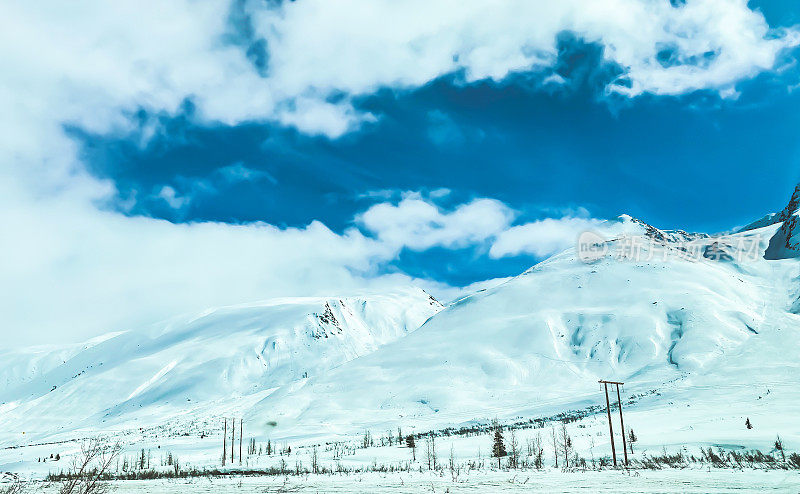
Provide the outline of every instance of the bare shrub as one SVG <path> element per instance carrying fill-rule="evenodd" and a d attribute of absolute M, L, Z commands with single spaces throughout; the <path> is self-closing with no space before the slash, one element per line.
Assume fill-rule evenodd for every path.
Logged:
<path fill-rule="evenodd" d="M 80 452 L 73 460 L 69 471 L 59 490 L 60 494 L 102 494 L 109 491 L 109 484 L 104 481 L 110 479 L 110 468 L 119 456 L 122 448 L 120 444 L 108 445 L 97 439 L 92 439 L 84 442 L 81 446 Z"/>
<path fill-rule="evenodd" d="M 18 479 L 14 479 L 14 481 L 10 483 L 4 485 L 0 483 L 0 494 L 22 494 L 27 491 L 27 489 L 24 483 Z"/>

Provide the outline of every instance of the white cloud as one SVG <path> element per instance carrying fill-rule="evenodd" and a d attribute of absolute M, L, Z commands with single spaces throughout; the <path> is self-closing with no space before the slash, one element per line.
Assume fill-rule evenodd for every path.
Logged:
<path fill-rule="evenodd" d="M 179 196 L 176 192 L 174 188 L 170 186 L 164 186 L 159 190 L 158 197 L 162 199 L 173 209 L 179 210 L 188 204 L 192 200 L 188 197 L 184 196 Z"/>
<path fill-rule="evenodd" d="M 565 216 L 546 218 L 531 222 L 512 226 L 517 213 L 505 204 L 494 199 L 480 198 L 457 206 L 449 210 L 438 205 L 430 195 L 426 198 L 417 193 L 406 192 L 398 203 L 384 202 L 372 206 L 356 217 L 358 225 L 372 234 L 388 248 L 398 251 L 404 248 L 420 251 L 436 247 L 455 248 L 486 245 L 490 246 L 489 257 L 496 258 L 524 255 L 542 258 L 575 246 L 579 235 L 588 230 L 598 230 L 607 231 L 609 227 L 603 220 L 591 218 L 587 210 L 581 207 L 576 210 L 578 217 L 569 213 Z"/>
<path fill-rule="evenodd" d="M 698 89 L 717 89 L 729 95 L 737 81 L 774 68 L 779 50 L 798 43 L 798 31 L 771 32 L 761 13 L 749 9 L 745 0 L 691 0 L 677 9 L 665 1 L 633 0 L 562 0 L 558 2 L 521 0 L 498 3 L 412 0 L 408 2 L 356 0 L 288 2 L 269 10 L 264 2 L 249 1 L 245 8 L 252 16 L 255 34 L 264 38 L 269 62 L 265 77 L 248 60 L 245 47 L 224 42 L 232 28 L 227 21 L 232 4 L 225 1 L 111 2 L 96 0 L 67 5 L 62 2 L 4 2 L 0 9 L 0 58 L 6 68 L 0 81 L 1 109 L 9 123 L 20 116 L 46 126 L 70 122 L 100 132 L 129 126 L 124 112 L 144 108 L 174 112 L 190 96 L 197 105 L 198 118 L 232 124 L 247 120 L 275 120 L 312 134 L 339 136 L 376 117 L 353 110 L 350 99 L 383 88 L 416 88 L 448 72 L 463 71 L 467 82 L 489 78 L 499 81 L 514 72 L 541 71 L 547 76 L 556 58 L 556 35 L 565 30 L 604 45 L 604 58 L 620 65 L 631 87 L 614 86 L 610 89 L 633 96 L 643 93 L 677 94 Z M 663 66 L 658 55 L 667 47 L 674 52 L 671 65 Z M 24 121 L 17 136 L 24 138 L 27 129 Z M 38 139 L 39 131 L 27 138 Z"/>
<path fill-rule="evenodd" d="M 538 257 L 544 257 L 576 245 L 578 237 L 581 233 L 590 230 L 595 230 L 601 227 L 603 221 L 590 218 L 568 217 L 561 218 L 549 218 L 511 227 L 498 235 L 489 252 L 490 257 L 495 258 L 524 254 L 528 254 Z"/>
<path fill-rule="evenodd" d="M 774 67 L 779 50 L 798 43 L 797 31 L 771 32 L 762 15 L 749 9 L 745 0 L 691 0 L 677 9 L 667 1 L 627 0 L 562 0 L 558 2 L 522 0 L 498 3 L 460 2 L 455 0 L 396 2 L 389 0 L 366 2 L 355 0 L 340 2 L 310 0 L 285 4 L 280 13 L 253 10 L 257 20 L 256 29 L 269 41 L 271 76 L 280 87 L 311 88 L 323 92 L 333 90 L 354 94 L 369 93 L 381 87 L 415 88 L 445 73 L 463 70 L 467 81 L 486 79 L 500 80 L 515 72 L 544 70 L 552 66 L 556 56 L 556 36 L 563 31 L 571 31 L 591 42 L 603 43 L 605 59 L 620 65 L 631 87 L 613 86 L 613 90 L 633 96 L 646 92 L 658 94 L 677 94 L 698 89 L 726 90 L 740 80 Z M 672 64 L 663 64 L 658 56 L 667 47 L 674 51 Z"/>
<path fill-rule="evenodd" d="M 433 199 L 440 199 L 446 197 L 450 195 L 452 191 L 448 188 L 437 188 L 428 192 L 428 196 Z"/>
<path fill-rule="evenodd" d="M 189 97 L 197 107 L 196 119 L 233 124 L 248 120 L 277 121 L 308 133 L 338 137 L 378 117 L 354 110 L 351 99 L 386 87 L 398 89 L 419 87 L 444 74 L 462 71 L 467 82 L 490 78 L 498 81 L 515 72 L 540 71 L 551 80 L 558 34 L 566 30 L 604 45 L 603 57 L 620 65 L 631 86 L 613 85 L 609 90 L 635 96 L 643 93 L 678 94 L 697 89 L 715 89 L 728 96 L 735 95 L 735 83 L 774 67 L 780 50 L 798 43 L 798 31 L 772 32 L 761 14 L 748 8 L 745 0 L 691 0 L 677 9 L 666 1 L 616 0 L 509 1 L 500 3 L 412 0 L 408 2 L 355 0 L 286 2 L 269 10 L 264 2 L 247 2 L 245 9 L 252 15 L 254 32 L 265 39 L 269 65 L 264 77 L 246 56 L 246 48 L 227 42 L 231 28 L 227 20 L 233 4 L 222 0 L 198 3 L 189 0 L 128 2 L 87 1 L 76 4 L 9 1 L 0 6 L 0 62 L 6 69 L 0 77 L 0 143 L 7 149 L 39 145 L 66 122 L 97 132 L 124 131 L 132 126 L 128 116 L 140 108 L 175 113 Z M 658 56 L 666 47 L 673 52 L 670 65 L 663 66 Z"/>
<path fill-rule="evenodd" d="M 566 235 L 538 226 L 509 227 L 514 213 L 500 202 L 482 198 L 447 211 L 420 197 L 371 208 L 359 220 L 378 237 L 371 240 L 354 229 L 338 235 L 316 222 L 301 229 L 282 229 L 269 225 L 179 224 L 100 211 L 96 206 L 114 195 L 114 184 L 89 176 L 63 126 L 72 125 L 97 133 L 129 133 L 135 126 L 130 116 L 142 108 L 154 112 L 177 113 L 187 98 L 193 101 L 199 122 L 277 121 L 308 133 L 338 137 L 376 117 L 354 110 L 351 100 L 381 88 L 415 88 L 449 72 L 462 70 L 467 81 L 489 78 L 499 80 L 516 71 L 549 71 L 556 57 L 555 35 L 566 29 L 605 45 L 604 57 L 621 65 L 632 87 L 615 89 L 633 97 L 644 92 L 675 94 L 703 87 L 731 92 L 737 81 L 774 67 L 779 50 L 796 42 L 796 32 L 770 33 L 761 14 L 748 10 L 745 0 L 689 0 L 687 7 L 671 8 L 668 3 L 636 0 L 471 2 L 312 0 L 285 2 L 279 10 L 265 10 L 263 2 L 248 3 L 256 34 L 267 40 L 269 65 L 264 76 L 250 63 L 242 46 L 227 43 L 229 1 L 139 1 L 29 2 L 12 0 L 0 3 L 0 229 L 0 276 L 3 343 L 63 341 L 148 322 L 180 312 L 278 295 L 333 293 L 409 280 L 402 276 L 375 276 L 376 265 L 395 256 L 398 248 L 452 247 L 494 241 L 491 255 L 548 251 L 531 240 L 537 229 L 555 245 Z M 677 60 L 687 61 L 665 68 L 655 59 L 660 46 L 675 46 Z M 178 193 L 162 188 L 162 198 L 177 207 L 184 206 Z M 688 61 L 711 50 L 718 54 L 704 66 L 692 65 Z"/>
<path fill-rule="evenodd" d="M 355 111 L 349 102 L 342 102 L 335 104 L 324 101 L 319 98 L 301 96 L 289 100 L 290 104 L 278 111 L 277 115 L 279 122 L 295 127 L 300 131 L 310 135 L 323 135 L 335 138 L 339 137 L 351 130 L 358 127 L 363 123 L 376 121 L 376 117 L 370 113 L 362 113 Z"/>
<path fill-rule="evenodd" d="M 358 217 L 358 223 L 367 230 L 375 234 L 380 241 L 396 248 L 406 247 L 413 250 L 423 250 L 435 247 L 457 248 L 482 243 L 506 229 L 514 218 L 514 211 L 501 202 L 491 199 L 477 199 L 465 204 L 460 205 L 451 211 L 444 210 L 432 201 L 414 194 L 405 196 L 398 204 L 383 203 L 372 206 Z"/>
<path fill-rule="evenodd" d="M 381 262 L 394 257 L 395 249 L 363 236 L 355 228 L 338 235 L 316 221 L 303 228 L 279 228 L 266 224 L 233 225 L 218 223 L 176 224 L 142 217 L 131 218 L 95 209 L 91 204 L 16 197 L 17 208 L 0 208 L 0 223 L 6 233 L 0 241 L 0 277 L 3 289 L 0 311 L 3 315 L 2 346 L 70 341 L 108 331 L 132 328 L 180 313 L 198 311 L 210 307 L 281 296 L 334 295 L 362 289 L 379 289 L 415 281 L 404 275 L 378 276 L 375 271 Z"/>
<path fill-rule="evenodd" d="M 5 294 L 0 300 L 0 310 L 3 314 L 3 345 L 73 341 L 107 331 L 138 327 L 176 314 L 277 296 L 334 295 L 364 289 L 378 290 L 406 283 L 421 285 L 446 301 L 473 288 L 457 289 L 431 280 L 416 280 L 403 274 L 379 275 L 378 270 L 405 248 L 421 250 L 437 246 L 449 248 L 486 245 L 498 239 L 492 251 L 508 232 L 516 232 L 518 227 L 509 227 L 515 213 L 500 201 L 482 198 L 446 210 L 416 193 L 405 193 L 403 200 L 373 205 L 358 217 L 359 226 L 376 237 L 372 239 L 353 227 L 339 235 L 316 221 L 303 228 L 280 228 L 266 224 L 233 225 L 213 222 L 182 224 L 142 217 L 128 217 L 97 210 L 92 204 L 67 197 L 32 197 L 4 182 L 0 184 L 3 202 L 11 206 L 0 208 L 0 223 L 8 234 L 0 242 L 0 276 Z M 540 252 L 530 246 L 551 241 L 549 237 L 535 238 L 536 232 L 530 232 L 522 252 Z"/>

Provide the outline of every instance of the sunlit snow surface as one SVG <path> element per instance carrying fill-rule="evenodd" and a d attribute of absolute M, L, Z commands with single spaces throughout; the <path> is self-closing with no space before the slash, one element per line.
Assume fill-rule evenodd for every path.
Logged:
<path fill-rule="evenodd" d="M 244 418 L 245 438 L 291 444 L 294 450 L 290 458 L 249 455 L 242 467 L 274 466 L 282 459 L 309 465 L 310 444 L 321 444 L 320 462 L 355 467 L 378 463 L 401 465 L 412 460 L 409 449 L 395 446 L 365 448 L 337 460 L 325 442 L 358 442 L 365 429 L 377 436 L 402 428 L 404 434 L 487 422 L 495 418 L 505 423 L 588 409 L 606 402 L 597 379 L 624 380 L 625 425 L 639 436 L 634 455 L 657 454 L 666 448 L 697 455 L 700 447 L 758 448 L 767 453 L 779 433 L 788 450 L 800 449 L 800 372 L 800 318 L 792 312 L 798 296 L 800 264 L 796 259 L 764 260 L 762 255 L 778 226 L 772 225 L 729 236 L 725 247 L 734 259 L 687 258 L 662 252 L 675 250 L 677 234 L 656 234 L 658 255 L 631 260 L 608 255 L 593 263 L 580 262 L 573 249 L 559 254 L 498 287 L 463 298 L 442 310 L 421 291 L 387 295 L 374 302 L 349 299 L 284 301 L 214 311 L 192 321 L 176 321 L 147 335 L 126 333 L 79 347 L 48 352 L 29 352 L 4 355 L 0 376 L 6 384 L 0 395 L 0 447 L 36 445 L 0 451 L 0 469 L 41 475 L 65 466 L 37 463 L 36 458 L 76 450 L 74 439 L 103 434 L 121 439 L 129 452 L 152 448 L 156 459 L 171 451 L 187 466 L 219 467 L 223 416 Z M 597 409 L 569 426 L 578 453 L 587 458 L 610 455 L 605 411 Z M 439 438 L 440 459 L 452 454 L 458 463 L 486 456 L 492 444 L 487 435 Z M 756 241 L 759 255 L 738 260 L 734 238 Z M 622 217 L 634 233 L 647 233 L 636 222 Z M 523 445 L 537 430 L 518 431 Z M 720 239 L 703 235 L 698 241 L 710 246 Z M 748 416 L 754 429 L 744 427 Z"/>
<path fill-rule="evenodd" d="M 253 477 L 222 479 L 199 479 L 156 481 L 127 481 L 114 483 L 115 491 L 121 493 L 157 492 L 166 494 L 246 492 L 369 493 L 387 493 L 398 494 L 428 492 L 470 493 L 513 492 L 580 493 L 595 492 L 688 493 L 768 492 L 800 492 L 800 477 L 796 472 L 774 471 L 744 471 L 668 470 L 626 473 L 615 471 L 591 472 L 572 472 L 544 471 L 507 472 L 487 471 L 460 475 L 455 478 L 448 474 L 442 475 L 427 473 L 382 474 L 376 473 L 328 476 L 276 477 Z M 59 492 L 56 486 L 45 487 L 41 492 Z"/>
<path fill-rule="evenodd" d="M 67 440 L 99 434 L 128 436 L 133 431 L 154 426 L 198 431 L 207 420 L 217 426 L 216 416 L 241 417 L 266 396 L 282 386 L 298 386 L 333 367 L 367 353 L 414 330 L 443 307 L 420 289 L 410 289 L 388 294 L 336 299 L 314 298 L 277 299 L 262 303 L 217 309 L 191 318 L 179 318 L 146 330 L 119 333 L 65 349 L 37 349 L 0 355 L 0 435 L 1 447 Z M 0 449 L 0 469 L 16 471 L 14 467 L 3 465 L 19 451 Z"/>

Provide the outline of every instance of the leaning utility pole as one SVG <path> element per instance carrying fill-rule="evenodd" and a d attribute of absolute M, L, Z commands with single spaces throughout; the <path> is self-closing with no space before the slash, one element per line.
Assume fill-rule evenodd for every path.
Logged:
<path fill-rule="evenodd" d="M 608 383 L 616 386 L 620 419 L 620 423 L 622 435 L 622 440 L 625 466 L 628 466 L 627 448 L 624 425 L 621 398 L 619 388 L 619 386 L 625 384 L 622 382 L 600 380 L 599 383 L 602 383 L 604 386 L 610 435 L 613 461 L 615 468 L 617 465 L 615 447 L 611 414 L 610 409 L 610 402 L 608 394 Z"/>
<path fill-rule="evenodd" d="M 605 395 L 607 406 L 607 411 L 612 451 L 613 463 L 615 467 L 617 466 L 615 448 L 613 432 L 613 428 L 611 419 L 610 404 L 608 394 L 608 390 L 607 386 L 610 382 L 608 381 L 599 380 L 600 383 L 604 384 L 605 391 Z"/>
<path fill-rule="evenodd" d="M 625 432 L 622 407 L 619 388 L 619 384 L 616 385 L 617 392 L 619 413 L 620 417 L 621 432 L 622 434 L 623 448 L 625 464 L 627 466 L 628 464 L 627 449 Z"/>

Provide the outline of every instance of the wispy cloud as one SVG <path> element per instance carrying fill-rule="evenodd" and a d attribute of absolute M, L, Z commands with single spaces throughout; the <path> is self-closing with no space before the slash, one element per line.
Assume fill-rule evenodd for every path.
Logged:
<path fill-rule="evenodd" d="M 179 210 L 188 205 L 191 199 L 186 196 L 179 196 L 173 187 L 169 186 L 162 186 L 157 195 L 161 199 L 172 209 Z"/>
<path fill-rule="evenodd" d="M 219 176 L 224 181 L 228 183 L 250 182 L 259 181 L 267 181 L 274 185 L 278 185 L 278 180 L 266 170 L 249 168 L 239 161 L 231 165 L 215 170 L 215 175 Z"/>
<path fill-rule="evenodd" d="M 582 232 L 599 228 L 603 221 L 591 218 L 571 217 L 567 216 L 560 218 L 548 218 L 511 227 L 498 235 L 489 252 L 490 257 L 497 258 L 526 254 L 538 257 L 544 257 L 576 245 L 578 237 Z"/>

